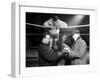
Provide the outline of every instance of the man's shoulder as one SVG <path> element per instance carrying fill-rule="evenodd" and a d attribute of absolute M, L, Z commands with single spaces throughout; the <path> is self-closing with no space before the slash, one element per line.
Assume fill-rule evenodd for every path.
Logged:
<path fill-rule="evenodd" d="M 61 20 L 59 20 L 60 25 L 65 26 L 67 26 L 67 23 Z"/>
<path fill-rule="evenodd" d="M 84 41 L 81 37 L 78 41 L 80 45 L 81 44 L 85 44 L 86 45 L 85 39 Z"/>
<path fill-rule="evenodd" d="M 49 19 L 45 22 L 52 22 L 52 19 Z"/>
<path fill-rule="evenodd" d="M 58 21 L 62 23 L 67 24 L 67 23 L 59 19 Z"/>
<path fill-rule="evenodd" d="M 52 25 L 52 19 L 49 19 L 47 20 L 42 24 L 48 27 L 50 25 Z"/>

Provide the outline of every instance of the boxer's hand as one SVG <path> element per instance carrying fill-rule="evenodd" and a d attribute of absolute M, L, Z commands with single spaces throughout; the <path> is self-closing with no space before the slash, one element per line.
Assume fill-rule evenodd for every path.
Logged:
<path fill-rule="evenodd" d="M 63 52 L 70 52 L 70 47 L 65 44 L 64 43 L 64 47 Z"/>
<path fill-rule="evenodd" d="M 61 56 L 62 54 L 62 52 L 58 51 L 58 55 Z"/>

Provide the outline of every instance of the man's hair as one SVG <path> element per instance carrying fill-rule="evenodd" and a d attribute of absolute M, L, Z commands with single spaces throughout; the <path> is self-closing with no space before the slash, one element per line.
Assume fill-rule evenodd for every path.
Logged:
<path fill-rule="evenodd" d="M 53 21 L 57 21 L 58 18 L 59 20 L 58 16 L 54 16 L 52 17 Z"/>

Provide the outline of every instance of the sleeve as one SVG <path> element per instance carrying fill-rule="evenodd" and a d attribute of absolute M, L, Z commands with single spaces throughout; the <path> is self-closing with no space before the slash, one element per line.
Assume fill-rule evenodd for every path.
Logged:
<path fill-rule="evenodd" d="M 84 54 L 86 50 L 86 43 L 85 42 L 81 42 L 81 44 L 80 42 L 78 46 L 77 44 L 78 48 L 74 50 L 71 49 L 70 51 L 70 55 L 74 57 L 82 57 Z"/>

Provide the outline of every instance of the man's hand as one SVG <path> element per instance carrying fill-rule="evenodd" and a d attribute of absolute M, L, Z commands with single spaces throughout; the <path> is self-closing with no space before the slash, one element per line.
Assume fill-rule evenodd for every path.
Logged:
<path fill-rule="evenodd" d="M 70 52 L 70 47 L 68 45 L 64 44 L 63 45 L 64 47 L 63 52 Z"/>
<path fill-rule="evenodd" d="M 62 52 L 58 51 L 58 55 L 61 56 L 62 54 Z"/>

